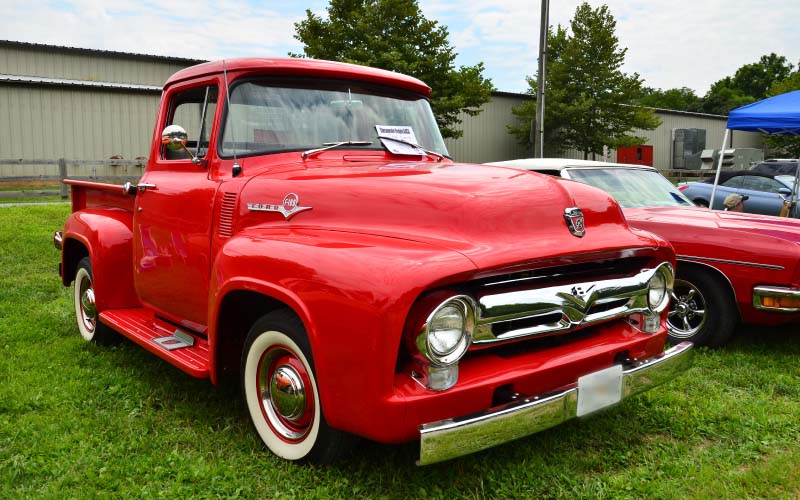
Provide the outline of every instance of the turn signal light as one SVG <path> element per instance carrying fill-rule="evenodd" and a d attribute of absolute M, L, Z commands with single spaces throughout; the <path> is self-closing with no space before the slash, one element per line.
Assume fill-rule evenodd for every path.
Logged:
<path fill-rule="evenodd" d="M 768 308 L 800 308 L 800 298 L 786 297 L 775 297 L 765 296 L 761 299 L 763 307 Z"/>

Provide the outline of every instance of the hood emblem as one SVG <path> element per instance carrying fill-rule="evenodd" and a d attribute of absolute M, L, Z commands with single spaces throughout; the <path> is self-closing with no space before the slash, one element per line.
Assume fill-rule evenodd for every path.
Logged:
<path fill-rule="evenodd" d="M 289 193 L 284 198 L 282 204 L 278 205 L 271 204 L 249 203 L 247 205 L 248 210 L 254 211 L 277 212 L 281 213 L 285 218 L 287 220 L 294 215 L 300 212 L 313 209 L 310 207 L 305 207 L 299 206 L 299 198 L 297 194 L 293 193 Z"/>
<path fill-rule="evenodd" d="M 577 237 L 583 237 L 585 234 L 584 216 L 580 208 L 574 207 L 565 209 L 564 217 L 568 228 L 573 235 Z"/>

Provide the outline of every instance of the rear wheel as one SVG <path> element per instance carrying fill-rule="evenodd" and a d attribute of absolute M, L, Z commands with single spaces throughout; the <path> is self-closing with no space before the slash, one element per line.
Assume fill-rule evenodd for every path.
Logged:
<path fill-rule="evenodd" d="M 118 334 L 109 327 L 99 322 L 95 298 L 91 261 L 89 257 L 85 257 L 79 261 L 75 274 L 73 294 L 77 325 L 81 335 L 85 340 L 103 345 L 114 343 L 119 340 Z"/>
<path fill-rule="evenodd" d="M 700 199 L 697 199 L 693 200 L 694 204 L 700 207 L 708 208 L 709 204 L 706 200 Z"/>
<path fill-rule="evenodd" d="M 266 446 L 276 455 L 287 460 L 320 463 L 330 463 L 348 450 L 351 436 L 328 426 L 322 411 L 310 347 L 302 322 L 290 311 L 277 311 L 264 316 L 253 325 L 246 340 L 242 358 L 242 387 L 247 408 L 256 431 Z"/>
<path fill-rule="evenodd" d="M 733 334 L 738 322 L 738 313 L 732 292 L 720 277 L 704 269 L 685 265 L 679 268 L 675 281 L 667 321 L 670 340 L 675 343 L 690 341 L 698 345 L 717 347 L 726 343 Z"/>

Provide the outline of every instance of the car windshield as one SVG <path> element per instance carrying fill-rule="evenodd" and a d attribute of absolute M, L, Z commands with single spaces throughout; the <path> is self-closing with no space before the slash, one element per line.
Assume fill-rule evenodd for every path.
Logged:
<path fill-rule="evenodd" d="M 567 170 L 570 178 L 601 189 L 612 195 L 623 208 L 674 206 L 693 206 L 692 202 L 676 189 L 672 183 L 655 171 L 643 169 L 615 167 L 611 168 L 572 168 Z"/>
<path fill-rule="evenodd" d="M 219 150 L 222 157 L 255 155 L 291 151 L 302 151 L 337 143 L 353 142 L 346 147 L 367 150 L 384 150 L 375 126 L 403 130 L 403 138 L 441 155 L 447 155 L 447 150 L 427 99 L 415 93 L 349 82 L 264 79 L 247 80 L 232 87 L 230 98 L 230 108 L 226 115 Z"/>
<path fill-rule="evenodd" d="M 782 183 L 788 187 L 788 188 L 793 189 L 795 182 L 795 177 L 791 175 L 778 175 L 774 177 L 774 178 Z"/>

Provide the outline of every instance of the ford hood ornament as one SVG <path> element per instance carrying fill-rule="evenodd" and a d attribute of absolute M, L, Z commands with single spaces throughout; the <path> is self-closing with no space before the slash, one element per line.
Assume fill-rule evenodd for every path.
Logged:
<path fill-rule="evenodd" d="M 252 211 L 278 212 L 282 214 L 285 218 L 287 220 L 294 215 L 300 212 L 313 209 L 310 207 L 305 207 L 299 206 L 299 198 L 297 194 L 293 193 L 289 193 L 284 198 L 282 204 L 278 205 L 271 204 L 249 203 L 247 204 L 247 208 Z"/>
<path fill-rule="evenodd" d="M 583 237 L 585 234 L 584 216 L 580 208 L 574 207 L 565 209 L 564 217 L 568 228 L 570 230 L 571 234 L 577 237 Z"/>

